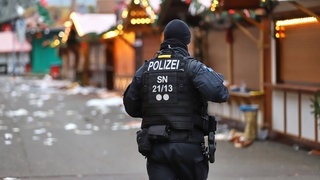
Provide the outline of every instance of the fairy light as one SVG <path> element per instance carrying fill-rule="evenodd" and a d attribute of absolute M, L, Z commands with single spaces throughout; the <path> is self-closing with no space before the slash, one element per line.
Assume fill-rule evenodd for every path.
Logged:
<path fill-rule="evenodd" d="M 112 30 L 114 31 L 109 31 L 103 34 L 102 37 L 104 39 L 109 39 L 117 36 L 121 33 L 120 32 L 119 30 Z"/>
<path fill-rule="evenodd" d="M 211 11 L 215 11 L 219 5 L 219 1 L 217 0 L 213 0 L 210 8 Z"/>
<path fill-rule="evenodd" d="M 117 27 L 118 30 L 121 31 L 123 30 L 123 24 L 118 24 Z"/>
<path fill-rule="evenodd" d="M 121 17 L 124 19 L 128 17 L 128 10 L 126 9 L 122 11 Z"/>
<path fill-rule="evenodd" d="M 140 5 L 140 0 L 134 0 L 134 4 L 138 5 L 139 3 Z"/>
<path fill-rule="evenodd" d="M 54 41 L 50 43 L 50 47 L 54 48 L 60 45 L 60 40 L 59 39 L 55 39 Z"/>
<path fill-rule="evenodd" d="M 276 38 L 281 39 L 285 38 L 285 31 L 284 33 L 285 29 L 284 26 L 276 26 L 275 29 L 275 33 L 276 31 L 275 36 Z"/>
<path fill-rule="evenodd" d="M 130 20 L 130 24 L 134 25 L 138 25 L 149 24 L 153 23 L 156 17 L 155 13 L 154 12 L 149 4 L 148 0 L 134 0 L 133 3 L 141 7 L 141 9 L 132 10 L 130 13 L 131 18 Z M 126 17 L 123 16 L 123 18 L 128 17 L 128 15 L 124 16 Z M 127 14 L 129 13 L 127 12 L 126 12 Z"/>
<path fill-rule="evenodd" d="M 317 19 L 314 17 L 306 17 L 302 18 L 296 18 L 292 19 L 280 20 L 276 21 L 276 26 L 288 26 L 293 25 L 304 24 L 317 22 Z"/>
<path fill-rule="evenodd" d="M 59 35 L 62 39 L 61 38 L 62 43 L 66 43 L 68 39 L 69 35 L 71 31 L 72 23 L 71 21 L 66 21 L 64 24 L 65 28 L 65 32 L 64 30 L 63 34 L 60 35 L 60 32 Z"/>
<path fill-rule="evenodd" d="M 280 39 L 285 38 L 285 27 L 287 26 L 300 25 L 304 24 L 313 23 L 317 22 L 317 19 L 314 17 L 305 17 L 303 18 L 296 18 L 292 19 L 280 20 L 276 21 L 275 26 L 275 37 Z"/>

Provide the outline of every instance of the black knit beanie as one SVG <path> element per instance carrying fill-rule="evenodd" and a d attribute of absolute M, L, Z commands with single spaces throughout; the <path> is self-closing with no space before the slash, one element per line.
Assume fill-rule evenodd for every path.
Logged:
<path fill-rule="evenodd" d="M 190 30 L 187 24 L 181 20 L 177 19 L 173 19 L 175 20 L 170 21 L 166 26 L 164 30 L 164 40 L 171 39 L 177 39 L 186 45 L 187 45 L 190 43 L 191 35 Z"/>

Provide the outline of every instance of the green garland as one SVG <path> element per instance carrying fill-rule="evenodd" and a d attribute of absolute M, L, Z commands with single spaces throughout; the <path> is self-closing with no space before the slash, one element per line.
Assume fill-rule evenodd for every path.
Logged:
<path fill-rule="evenodd" d="M 44 21 L 44 23 L 45 23 L 50 26 L 54 24 L 53 20 L 52 20 L 49 12 L 47 8 L 43 7 L 40 3 L 41 2 L 37 2 L 37 9 L 40 16 L 42 16 L 42 17 Z"/>
<path fill-rule="evenodd" d="M 317 92 L 314 97 L 315 98 L 311 98 L 311 102 L 312 102 L 311 106 L 313 109 L 312 113 L 314 114 L 316 118 L 320 118 L 320 92 Z"/>

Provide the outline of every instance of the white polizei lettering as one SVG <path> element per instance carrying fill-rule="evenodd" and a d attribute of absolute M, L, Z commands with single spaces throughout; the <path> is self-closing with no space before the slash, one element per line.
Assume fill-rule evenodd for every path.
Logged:
<path fill-rule="evenodd" d="M 162 60 L 150 62 L 148 68 L 148 72 L 150 69 L 155 70 L 174 70 L 179 68 L 179 64 L 180 60 L 172 59 L 165 59 L 167 60 Z"/>
<path fill-rule="evenodd" d="M 162 65 L 163 61 L 156 61 L 160 64 L 159 65 L 157 69 L 159 70 L 163 70 L 163 69 Z"/>
<path fill-rule="evenodd" d="M 150 61 L 148 68 L 148 72 L 152 66 L 153 68 L 153 64 L 155 63 L 151 62 Z"/>
<path fill-rule="evenodd" d="M 179 62 L 181 61 L 177 60 L 172 60 L 171 70 L 172 69 L 178 69 L 179 65 Z"/>
<path fill-rule="evenodd" d="M 172 61 L 167 60 L 166 62 L 165 60 L 165 64 L 163 65 L 165 65 L 165 69 L 170 69 L 170 66 Z"/>
<path fill-rule="evenodd" d="M 155 70 L 159 69 L 160 65 L 159 61 L 155 61 L 154 64 L 153 70 L 154 69 Z"/>

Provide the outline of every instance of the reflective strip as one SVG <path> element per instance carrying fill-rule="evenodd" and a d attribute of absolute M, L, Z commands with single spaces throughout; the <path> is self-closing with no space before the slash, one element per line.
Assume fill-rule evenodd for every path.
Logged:
<path fill-rule="evenodd" d="M 171 55 L 169 54 L 166 54 L 162 55 L 158 55 L 158 58 L 171 58 Z"/>

